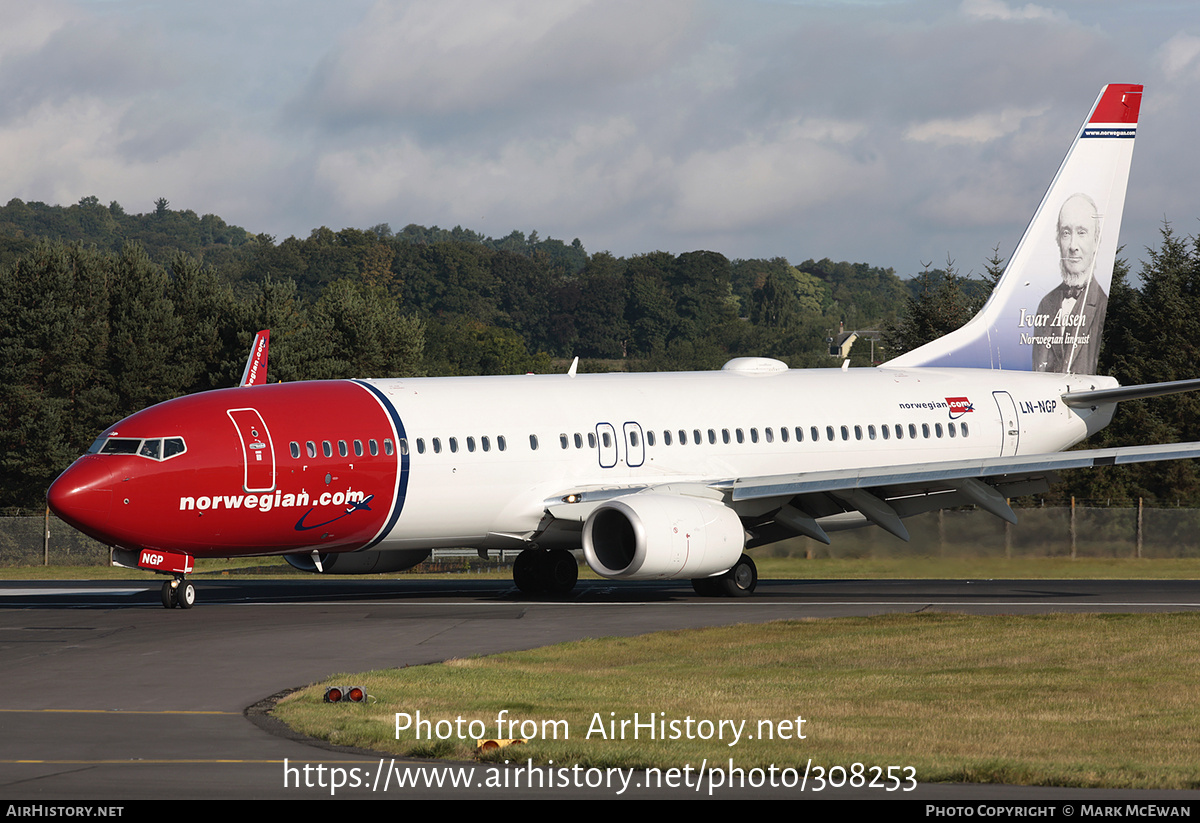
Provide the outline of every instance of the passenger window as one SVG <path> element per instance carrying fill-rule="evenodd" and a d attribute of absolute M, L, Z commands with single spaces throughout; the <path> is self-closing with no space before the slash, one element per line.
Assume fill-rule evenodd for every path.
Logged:
<path fill-rule="evenodd" d="M 592 449 L 596 448 L 596 440 L 594 432 L 588 432 L 587 436 L 588 448 Z"/>
<path fill-rule="evenodd" d="M 813 425 L 810 429 L 811 440 L 815 442 L 819 441 L 819 428 Z"/>
<path fill-rule="evenodd" d="M 964 422 L 961 425 L 961 432 L 963 437 L 969 436 L 968 424 Z"/>
<path fill-rule="evenodd" d="M 324 456 L 328 458 L 332 456 L 332 444 L 328 441 L 322 441 L 322 448 Z"/>
<path fill-rule="evenodd" d="M 890 431 L 889 426 L 885 424 L 885 425 L 881 426 L 881 432 L 883 439 L 888 440 L 890 437 Z"/>
<path fill-rule="evenodd" d="M 394 449 L 392 441 L 389 439 L 384 439 L 384 450 L 386 455 L 391 456 Z"/>
<path fill-rule="evenodd" d="M 407 438 L 399 438 L 397 442 L 398 442 L 399 451 L 400 455 L 405 456 L 409 454 L 409 448 Z M 390 441 L 385 441 L 386 446 L 390 446 Z"/>
<path fill-rule="evenodd" d="M 655 436 L 653 430 L 647 430 L 646 435 L 646 439 L 647 445 L 652 447 L 655 446 Z"/>
<path fill-rule="evenodd" d="M 451 453 L 457 453 L 458 449 L 458 442 L 456 437 L 450 437 L 448 440 L 449 446 Z"/>
<path fill-rule="evenodd" d="M 481 440 L 481 447 L 484 452 L 490 452 L 490 438 L 487 436 L 482 436 L 480 440 Z"/>
<path fill-rule="evenodd" d="M 917 429 L 915 424 L 911 423 L 908 426 L 908 431 L 910 439 L 917 439 Z"/>
<path fill-rule="evenodd" d="M 840 428 L 841 436 L 843 441 L 849 441 L 849 428 L 845 425 L 841 425 Z M 861 433 L 860 438 L 861 440 Z"/>
<path fill-rule="evenodd" d="M 768 443 L 773 443 L 774 439 L 773 431 L 771 427 L 768 427 L 764 430 L 765 440 Z M 756 431 L 752 429 L 752 437 L 756 436 Z"/>
<path fill-rule="evenodd" d="M 371 456 L 377 456 L 379 452 L 378 451 L 378 442 L 374 439 L 369 439 L 368 444 L 369 452 Z"/>
<path fill-rule="evenodd" d="M 789 440 L 789 434 L 787 426 L 783 426 L 780 430 L 780 434 L 782 442 L 787 443 Z M 800 430 L 797 426 L 797 433 L 799 434 Z"/>
<path fill-rule="evenodd" d="M 574 444 L 576 449 L 581 449 L 583 445 L 583 439 L 581 434 L 577 432 L 578 433 L 574 433 L 573 438 Z"/>
<path fill-rule="evenodd" d="M 442 449 L 440 438 L 432 438 L 432 442 L 433 450 L 435 454 L 440 454 Z M 375 441 L 371 441 L 372 443 Z"/>
<path fill-rule="evenodd" d="M 474 452 L 476 447 L 475 440 L 473 436 L 467 436 L 466 440 L 468 452 Z"/>
<path fill-rule="evenodd" d="M 506 451 L 506 438 L 502 435 L 497 437 L 497 445 L 499 451 Z"/>
<path fill-rule="evenodd" d="M 949 436 L 952 438 L 956 437 L 957 434 L 956 429 L 956 424 L 953 422 L 949 422 L 947 426 Z"/>
<path fill-rule="evenodd" d="M 538 450 L 538 439 L 536 434 L 530 434 L 529 437 L 530 446 L 532 450 Z"/>
<path fill-rule="evenodd" d="M 928 439 L 930 436 L 930 429 L 928 423 L 923 423 L 921 427 L 922 431 L 922 437 Z"/>
<path fill-rule="evenodd" d="M 730 433 L 728 429 L 722 429 L 722 440 L 723 444 L 730 444 Z"/>
<path fill-rule="evenodd" d="M 340 457 L 347 457 L 349 453 L 348 444 L 343 440 L 338 440 L 338 449 Z"/>
<path fill-rule="evenodd" d="M 876 434 L 876 429 L 874 425 L 868 425 L 868 438 L 871 440 L 875 440 L 877 435 Z"/>
<path fill-rule="evenodd" d="M 897 439 L 903 439 L 904 435 L 904 427 L 900 424 L 895 424 L 895 433 Z"/>
<path fill-rule="evenodd" d="M 631 447 L 637 448 L 639 444 L 639 440 L 637 432 L 631 430 L 629 433 L 629 439 Z"/>
<path fill-rule="evenodd" d="M 700 430 L 696 429 L 693 432 L 693 444 L 698 445 L 702 445 L 702 439 Z M 712 438 L 712 432 L 710 429 L 710 442 L 715 442 Z"/>
<path fill-rule="evenodd" d="M 364 454 L 362 441 L 357 439 L 353 441 L 354 452 L 356 456 L 360 457 Z"/>
<path fill-rule="evenodd" d="M 603 447 L 607 449 L 611 447 L 612 443 L 610 434 L 608 431 L 604 431 L 601 436 Z"/>
<path fill-rule="evenodd" d="M 289 445 L 290 454 L 293 459 L 300 459 L 301 453 L 299 443 L 292 441 Z"/>
<path fill-rule="evenodd" d="M 670 430 L 663 430 L 663 439 L 664 445 L 668 446 L 672 445 L 672 436 Z"/>
<path fill-rule="evenodd" d="M 861 425 L 855 425 L 854 427 L 855 439 L 861 441 L 863 438 L 863 433 Z"/>
<path fill-rule="evenodd" d="M 569 444 L 568 441 L 568 435 L 565 433 L 560 433 L 560 442 L 562 450 L 568 449 Z"/>
<path fill-rule="evenodd" d="M 314 441 L 306 441 L 306 451 L 309 458 L 315 458 L 317 455 L 316 447 Z"/>
<path fill-rule="evenodd" d="M 417 446 L 417 450 L 419 454 L 424 454 L 426 448 L 425 443 L 423 438 L 418 438 L 416 442 Z M 356 445 L 358 444 L 358 441 L 355 441 Z"/>

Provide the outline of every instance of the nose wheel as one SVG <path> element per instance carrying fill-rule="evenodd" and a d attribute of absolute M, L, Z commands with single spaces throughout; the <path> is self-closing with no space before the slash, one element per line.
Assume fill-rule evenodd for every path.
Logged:
<path fill-rule="evenodd" d="M 190 609 L 195 604 L 196 594 L 194 585 L 180 576 L 164 583 L 161 591 L 162 607 L 169 609 L 173 608 Z"/>

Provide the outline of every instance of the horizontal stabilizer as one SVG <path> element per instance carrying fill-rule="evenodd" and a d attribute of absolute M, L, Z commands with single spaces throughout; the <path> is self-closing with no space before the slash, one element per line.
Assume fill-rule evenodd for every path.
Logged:
<path fill-rule="evenodd" d="M 1074 408 L 1085 408 L 1127 401 L 1200 390 L 1200 379 L 1185 380 L 1128 386 L 1090 391 L 1072 392 L 1062 395 L 1062 401 L 1068 406 Z"/>

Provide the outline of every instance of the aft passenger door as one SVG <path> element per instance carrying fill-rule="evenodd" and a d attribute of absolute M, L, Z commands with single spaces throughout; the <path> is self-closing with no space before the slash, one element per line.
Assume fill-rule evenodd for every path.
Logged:
<path fill-rule="evenodd" d="M 1000 457 L 1016 455 L 1019 447 L 1019 421 L 1017 409 L 1011 395 L 1005 391 L 994 391 L 993 396 L 999 410 L 1002 429 L 1002 437 Z"/>

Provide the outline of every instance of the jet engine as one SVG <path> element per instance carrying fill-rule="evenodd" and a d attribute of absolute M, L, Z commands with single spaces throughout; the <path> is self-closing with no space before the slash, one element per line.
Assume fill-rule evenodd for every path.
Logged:
<path fill-rule="evenodd" d="M 292 566 L 303 571 L 316 573 L 348 575 L 386 573 L 406 570 L 419 564 L 429 557 L 429 550 L 399 550 L 395 551 L 373 551 L 319 554 L 320 569 L 312 554 L 288 554 L 283 557 Z"/>
<path fill-rule="evenodd" d="M 727 571 L 738 562 L 745 544 L 745 531 L 736 513 L 719 501 L 681 494 L 675 495 L 647 492 L 612 499 L 598 506 L 583 524 L 582 541 L 586 561 L 597 574 L 614 580 L 704 578 Z"/>

